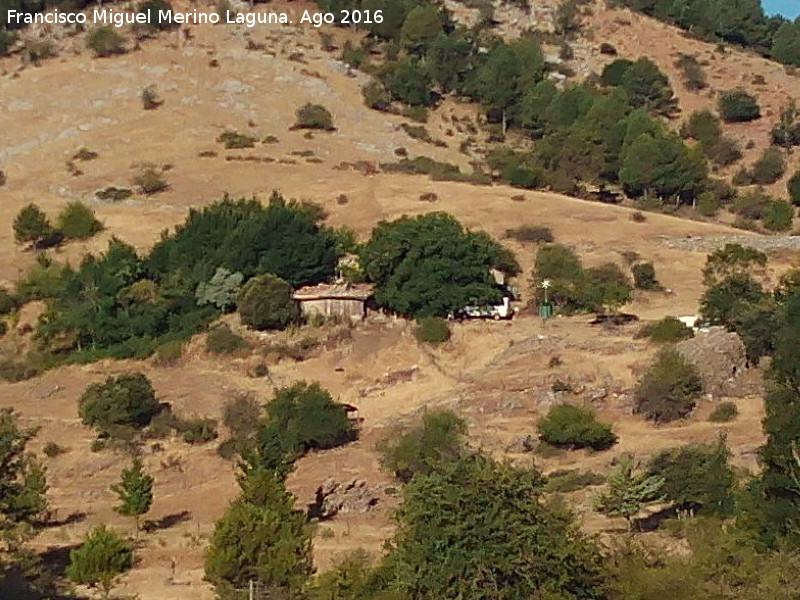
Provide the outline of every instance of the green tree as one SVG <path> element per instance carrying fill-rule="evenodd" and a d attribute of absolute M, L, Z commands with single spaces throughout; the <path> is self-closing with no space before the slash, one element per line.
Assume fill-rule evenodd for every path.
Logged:
<path fill-rule="evenodd" d="M 626 59 L 617 59 L 605 66 L 601 76 L 601 80 L 604 85 L 616 87 L 622 85 L 622 78 L 625 72 L 634 64 L 633 61 Z"/>
<path fill-rule="evenodd" d="M 697 369 L 672 348 L 665 348 L 658 355 L 635 389 L 634 394 L 635 411 L 659 424 L 666 423 L 689 416 L 702 392 L 702 383 Z"/>
<path fill-rule="evenodd" d="M 445 93 L 452 91 L 464 92 L 466 83 L 475 66 L 475 57 L 477 49 L 469 31 L 461 28 L 450 34 L 440 33 L 428 44 L 425 59 L 427 69 L 433 79 Z"/>
<path fill-rule="evenodd" d="M 718 143 L 722 136 L 722 130 L 720 119 L 713 113 L 709 110 L 699 110 L 692 113 L 681 129 L 681 133 L 683 137 L 693 139 L 700 143 L 706 150 L 714 147 Z"/>
<path fill-rule="evenodd" d="M 549 444 L 557 446 L 564 446 L 577 449 L 587 447 L 598 451 L 608 449 L 616 443 L 618 438 L 613 432 L 611 425 L 599 422 L 593 410 L 567 404 L 560 404 L 552 407 L 544 418 L 539 421 L 537 427 L 541 439 Z"/>
<path fill-rule="evenodd" d="M 620 86 L 627 92 L 631 105 L 637 108 L 644 108 L 654 113 L 667 116 L 673 114 L 677 108 L 677 101 L 666 77 L 659 69 L 657 65 L 646 57 L 642 57 L 627 68 L 621 76 Z"/>
<path fill-rule="evenodd" d="M 236 305 L 236 300 L 242 284 L 244 277 L 241 272 L 233 273 L 222 267 L 218 267 L 213 276 L 208 282 L 201 282 L 197 287 L 195 294 L 198 305 L 202 306 L 208 304 L 210 304 L 223 311 L 231 311 Z"/>
<path fill-rule="evenodd" d="M 717 442 L 709 444 L 693 444 L 663 451 L 651 458 L 647 469 L 649 475 L 660 477 L 663 481 L 663 496 L 665 500 L 673 503 L 682 510 L 701 511 L 724 515 L 729 514 L 733 507 L 733 494 L 735 482 L 735 475 L 728 462 L 730 454 L 724 438 L 720 438 Z"/>
<path fill-rule="evenodd" d="M 35 243 L 39 242 L 53 233 L 53 229 L 47 217 L 39 207 L 35 204 L 31 203 L 21 209 L 14 219 L 13 228 L 15 240 L 19 243 Z"/>
<path fill-rule="evenodd" d="M 488 304 L 498 301 L 500 297 L 490 273 L 491 268 L 498 267 L 514 275 L 518 269 L 516 262 L 503 247 L 485 234 L 465 231 L 459 222 L 446 213 L 431 213 L 411 218 L 406 216 L 391 222 L 381 222 L 374 228 L 371 238 L 361 249 L 361 265 L 366 276 L 376 284 L 376 300 L 379 305 L 402 315 L 416 317 L 443 316 L 473 304 Z"/>
<path fill-rule="evenodd" d="M 761 302 L 767 297 L 761 285 L 746 274 L 733 274 L 707 288 L 700 300 L 700 313 L 704 320 L 713 325 L 721 325 L 732 327 L 739 317 L 752 306 Z"/>
<path fill-rule="evenodd" d="M 378 72 L 378 78 L 395 99 L 414 106 L 430 106 L 434 101 L 432 93 L 432 79 L 427 69 L 417 60 L 407 58 L 399 61 L 387 63 Z"/>
<path fill-rule="evenodd" d="M 763 218 L 763 224 L 765 228 L 771 231 L 786 231 L 790 229 L 794 218 L 795 210 L 790 203 L 779 200 L 771 202 L 767 207 L 766 212 Z"/>
<path fill-rule="evenodd" d="M 613 517 L 624 517 L 628 524 L 628 530 L 632 529 L 633 519 L 647 503 L 660 501 L 664 482 L 662 477 L 655 475 L 651 475 L 644 471 L 636 473 L 634 460 L 632 456 L 626 454 L 620 458 L 618 467 L 607 479 L 608 489 L 595 499 L 595 506 L 598 511 Z"/>
<path fill-rule="evenodd" d="M 604 573 L 601 558 L 596 547 L 578 531 L 570 514 L 545 504 L 541 498 L 545 480 L 536 469 L 520 469 L 508 463 L 498 463 L 478 453 L 444 465 L 442 469 L 429 475 L 415 477 L 403 489 L 404 501 L 398 512 L 398 530 L 392 542 L 387 562 L 394 575 L 393 585 L 410 598 L 442 598 L 520 600 L 531 598 L 555 598 L 570 600 L 603 598 Z"/>
<path fill-rule="evenodd" d="M 113 27 L 109 26 L 104 26 L 95 29 L 88 34 L 86 38 L 86 44 L 88 48 L 94 52 L 96 57 L 107 57 L 125 52 L 125 39 L 115 31 Z"/>
<path fill-rule="evenodd" d="M 410 427 L 395 428 L 378 443 L 377 448 L 381 456 L 382 465 L 393 472 L 401 481 L 407 483 L 416 475 L 430 475 L 449 463 L 463 456 L 466 448 L 464 439 L 467 429 L 466 423 L 455 413 L 449 410 L 433 410 L 424 414 L 420 422 Z"/>
<path fill-rule="evenodd" d="M 787 184 L 787 188 L 789 195 L 791 203 L 795 206 L 800 206 L 800 171 L 798 171 L 788 180 Z"/>
<path fill-rule="evenodd" d="M 77 201 L 68 203 L 66 207 L 59 213 L 57 221 L 57 227 L 65 237 L 75 239 L 85 239 L 89 238 L 103 229 L 103 225 L 97 220 L 93 211 L 83 203 Z"/>
<path fill-rule="evenodd" d="M 159 410 L 159 404 L 151 384 L 147 377 L 141 373 L 135 372 L 114 376 L 110 376 L 102 383 L 96 382 L 89 385 L 79 400 L 79 415 L 86 425 L 97 427 L 102 433 L 115 426 L 145 427 Z"/>
<path fill-rule="evenodd" d="M 772 44 L 771 53 L 774 58 L 782 63 L 791 65 L 800 66 L 800 24 L 786 21 L 778 28 L 772 39 Z"/>
<path fill-rule="evenodd" d="M 780 149 L 773 147 L 766 149 L 762 155 L 753 165 L 751 175 L 753 183 L 761 185 L 768 185 L 774 183 L 784 175 L 786 168 L 786 162 Z"/>
<path fill-rule="evenodd" d="M 406 17 L 400 32 L 400 38 L 402 43 L 410 53 L 419 55 L 424 54 L 431 41 L 439 34 L 443 32 L 444 22 L 443 16 L 434 4 L 421 4 L 410 11 Z"/>
<path fill-rule="evenodd" d="M 556 9 L 554 18 L 555 32 L 561 35 L 568 35 L 580 30 L 580 13 L 578 4 L 578 0 L 562 0 Z"/>
<path fill-rule="evenodd" d="M 735 89 L 721 94 L 718 103 L 718 109 L 722 119 L 726 122 L 745 122 L 754 120 L 760 118 L 761 114 L 757 99 L 742 89 Z"/>
<path fill-rule="evenodd" d="M 630 301 L 632 296 L 632 287 L 629 279 L 615 263 L 607 263 L 601 266 L 589 268 L 585 271 L 586 279 L 584 297 L 585 304 L 593 309 L 616 311 L 623 305 Z"/>
<path fill-rule="evenodd" d="M 121 504 L 114 509 L 121 515 L 133 517 L 135 522 L 135 530 L 138 534 L 140 517 L 150 511 L 153 499 L 153 484 L 154 480 L 152 476 L 144 472 L 141 457 L 135 457 L 131 467 L 123 470 L 121 474 L 121 482 L 112 486 L 111 490 L 118 494 Z"/>
<path fill-rule="evenodd" d="M 766 266 L 767 260 L 766 254 L 753 248 L 729 243 L 722 248 L 716 250 L 707 257 L 706 264 L 703 270 L 704 284 L 709 287 L 732 275 L 750 275 L 753 269 Z"/>
<path fill-rule="evenodd" d="M 645 263 L 639 263 L 633 266 L 632 271 L 634 279 L 634 287 L 638 289 L 646 290 L 650 291 L 663 289 L 657 278 L 655 269 L 652 263 L 647 262 Z"/>
<path fill-rule="evenodd" d="M 281 330 L 300 321 L 300 310 L 298 305 L 293 299 L 293 288 L 285 281 L 268 273 L 253 278 L 242 287 L 237 297 L 238 310 L 243 324 L 249 327 L 260 331 L 277 329 Z"/>
<path fill-rule="evenodd" d="M 285 488 L 282 479 L 272 472 L 261 469 L 251 469 L 240 476 L 241 496 L 231 503 L 223 516 L 216 523 L 205 559 L 205 575 L 221 598 L 237 598 L 235 590 L 245 590 L 251 580 L 262 592 L 292 597 L 303 590 L 312 572 L 311 530 L 304 513 L 294 509 L 295 499 Z"/>
<path fill-rule="evenodd" d="M 296 114 L 297 120 L 293 128 L 302 129 L 315 129 L 327 131 L 331 131 L 335 130 L 332 115 L 329 110 L 322 105 L 308 103 L 298 109 Z"/>
<path fill-rule="evenodd" d="M 75 583 L 90 586 L 99 589 L 105 599 L 109 598 L 111 591 L 115 587 L 117 578 L 133 567 L 133 549 L 129 544 L 103 525 L 99 525 L 90 532 L 83 545 L 70 551 L 70 564 L 66 571 L 68 578 Z"/>

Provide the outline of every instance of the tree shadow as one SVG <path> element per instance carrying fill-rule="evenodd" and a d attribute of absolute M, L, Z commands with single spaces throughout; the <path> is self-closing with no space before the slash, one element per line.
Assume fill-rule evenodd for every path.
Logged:
<path fill-rule="evenodd" d="M 145 532 L 149 533 L 170 528 L 183 522 L 189 521 L 192 515 L 190 511 L 185 510 L 180 512 L 167 515 L 156 520 L 148 520 L 144 521 L 142 528 Z"/>
<path fill-rule="evenodd" d="M 64 573 L 70 562 L 69 556 L 71 551 L 81 545 L 79 544 L 67 546 L 52 548 L 38 555 L 40 562 L 36 568 L 38 574 L 34 577 L 27 577 L 18 569 L 13 567 L 4 573 L 5 577 L 0 590 L 3 594 L 2 597 L 17 600 L 74 600 L 75 596 L 68 592 L 62 591 Z"/>
<path fill-rule="evenodd" d="M 43 525 L 47 528 L 54 527 L 59 527 L 79 523 L 85 521 L 88 515 L 86 512 L 81 511 L 77 511 L 70 514 L 63 519 L 57 520 L 51 518 L 45 521 Z"/>
<path fill-rule="evenodd" d="M 664 521 L 678 517 L 678 508 L 674 506 L 670 506 L 665 508 L 634 521 L 633 527 L 635 531 L 644 532 L 652 532 L 660 528 Z"/>

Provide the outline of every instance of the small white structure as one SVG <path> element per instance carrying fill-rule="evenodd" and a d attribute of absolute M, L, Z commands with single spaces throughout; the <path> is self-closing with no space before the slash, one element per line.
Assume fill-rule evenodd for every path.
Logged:
<path fill-rule="evenodd" d="M 692 315 L 688 316 L 678 316 L 677 319 L 685 325 L 690 328 L 696 331 L 698 328 L 697 324 L 700 319 L 700 315 Z"/>

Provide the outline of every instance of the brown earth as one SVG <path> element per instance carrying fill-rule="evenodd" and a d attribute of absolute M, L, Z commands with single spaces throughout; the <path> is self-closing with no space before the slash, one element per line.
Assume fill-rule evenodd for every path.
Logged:
<path fill-rule="evenodd" d="M 459 136 L 447 137 L 444 117 L 436 116 L 430 128 L 450 145 L 444 149 L 410 139 L 398 126 L 405 120 L 363 108 L 359 87 L 364 82 L 319 48 L 318 32 L 309 27 L 266 25 L 249 30 L 228 26 L 193 27 L 194 39 L 183 46 L 173 36 L 144 43 L 141 51 L 101 61 L 65 48 L 62 57 L 19 70 L 17 57 L 0 60 L 0 128 L 3 133 L 0 162 L 10 181 L 0 192 L 0 280 L 14 281 L 35 259 L 14 244 L 10 223 L 23 205 L 34 200 L 53 216 L 69 199 L 87 199 L 106 226 L 106 231 L 90 242 L 69 244 L 55 254 L 59 260 L 78 261 L 84 253 L 101 251 L 113 235 L 145 250 L 162 231 L 182 221 L 188 209 L 230 195 L 267 197 L 273 189 L 321 203 L 330 212 L 330 224 L 352 226 L 363 238 L 379 220 L 434 210 L 448 211 L 468 226 L 502 238 L 506 230 L 526 222 L 551 227 L 558 241 L 574 246 L 589 265 L 613 260 L 625 266 L 621 253 L 632 250 L 655 264 L 660 280 L 672 293 L 639 293 L 627 309 L 645 318 L 696 313 L 705 251 L 668 243 L 673 238 L 705 239 L 742 233 L 727 227 L 650 213 L 644 223 L 633 222 L 630 209 L 586 202 L 543 192 L 524 193 L 503 186 L 479 187 L 399 175 L 362 175 L 340 163 L 393 161 L 398 147 L 467 167 L 468 157 L 458 152 Z M 454 325 L 454 338 L 439 350 L 418 346 L 406 321 L 374 318 L 346 332 L 306 329 L 296 335 L 338 336 L 339 342 L 301 362 L 283 361 L 269 367 L 273 384 L 284 385 L 300 379 L 319 381 L 340 399 L 357 405 L 364 420 L 361 440 L 347 447 L 302 458 L 289 482 L 301 507 L 312 500 L 317 486 L 328 477 L 392 484 L 392 477 L 381 471 L 374 445 L 386 429 L 430 406 L 452 406 L 470 421 L 470 444 L 529 463 L 532 457 L 518 453 L 519 439 L 534 432 L 537 416 L 559 398 L 549 390 L 556 379 L 572 382 L 576 392 L 567 399 L 592 404 L 620 433 L 620 444 L 605 453 L 573 452 L 535 461 L 544 469 L 576 468 L 606 471 L 617 454 L 631 451 L 640 457 L 685 442 L 710 440 L 725 431 L 737 466 L 755 469 L 754 450 L 761 442 L 762 401 L 757 397 L 735 399 L 741 415 L 729 425 L 708 423 L 711 402 L 703 403 L 689 420 L 659 429 L 630 414 L 630 389 L 655 349 L 632 337 L 635 327 L 610 330 L 588 326 L 586 318 L 556 319 L 544 326 L 536 317 L 522 316 L 509 323 L 475 322 Z M 244 390 L 266 402 L 273 390 L 272 382 L 246 377 L 248 358 L 220 359 L 206 355 L 198 338 L 175 367 L 158 367 L 149 362 L 104 362 L 58 369 L 27 382 L 0 385 L 0 406 L 15 406 L 26 424 L 42 427 L 33 449 L 55 440 L 69 451 L 47 462 L 54 519 L 70 522 L 46 529 L 34 542 L 39 550 L 77 545 L 90 527 L 103 521 L 128 532 L 132 523 L 113 512 L 114 494 L 108 490 L 128 460 L 123 453 L 89 451 L 93 433 L 77 419 L 77 400 L 85 386 L 112 373 L 138 369 L 150 376 L 162 400 L 172 403 L 179 415 L 219 417 L 224 402 Z M 175 515 L 178 524 L 141 537 L 140 562 L 123 580 L 121 591 L 154 600 L 206 599 L 213 595 L 202 579 L 202 554 L 213 524 L 236 493 L 233 465 L 216 456 L 216 443 L 193 448 L 175 439 L 150 448 L 144 460 L 157 481 L 151 520 Z M 673 77 L 674 52 L 694 51 L 696 44 L 667 27 L 629 13 L 596 9 L 591 21 L 597 40 L 613 43 L 626 55 L 649 54 Z M 390 514 L 397 497 L 386 494 L 373 513 L 340 515 L 320 526 L 315 541 L 315 561 L 324 570 L 341 552 L 361 547 L 377 553 L 392 530 Z M 741 81 L 752 68 L 769 82 L 760 101 L 773 115 L 738 133 L 763 146 L 769 122 L 797 83 L 777 67 L 740 52 L 717 56 L 707 69 L 715 86 Z M 171 188 L 156 196 L 112 204 L 93 202 L 94 191 L 108 185 L 129 185 L 133 163 L 171 164 L 166 176 Z M 322 102 L 332 111 L 338 131 L 306 137 L 289 129 L 296 109 L 307 101 Z M 225 151 L 214 139 L 227 128 L 281 140 L 252 149 Z M 575 494 L 576 508 L 588 531 L 602 531 L 617 524 L 593 513 L 588 494 Z M 536 248 L 508 241 L 526 270 L 516 284 L 525 294 Z M 99 152 L 97 160 L 76 163 L 84 174 L 71 176 L 64 164 L 81 145 Z M 139 92 L 153 83 L 166 103 L 155 111 L 142 111 Z M 795 257 L 780 249 L 763 278 L 772 281 Z M 676 85 L 684 112 L 712 101 L 686 94 Z M 448 102 L 440 113 L 475 114 L 472 108 Z M 272 4 L 269 10 L 303 11 L 310 3 Z M 258 353 L 270 337 L 248 334 Z M 274 162 L 226 160 L 228 156 L 271 158 Z M 431 191 L 439 197 L 433 205 L 418 198 Z M 23 345 L 29 334 L 13 333 L 10 340 Z M 293 154 L 311 150 L 318 162 Z M 246 50 L 247 38 L 265 49 Z M 198 158 L 206 149 L 218 152 L 216 157 Z M 562 366 L 549 367 L 552 356 L 560 356 Z M 696 51 L 709 53 L 712 47 L 701 43 Z"/>

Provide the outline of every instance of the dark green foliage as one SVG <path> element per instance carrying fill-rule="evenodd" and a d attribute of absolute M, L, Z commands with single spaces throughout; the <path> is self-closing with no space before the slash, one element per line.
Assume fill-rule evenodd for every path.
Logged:
<path fill-rule="evenodd" d="M 10 408 L 2 408 L 0 412 L 0 528 L 3 532 L 22 524 L 34 524 L 47 508 L 45 494 L 47 487 L 44 468 L 28 450 L 27 444 L 38 432 L 33 429 L 20 429 L 16 415 Z"/>
<path fill-rule="evenodd" d="M 221 456 L 224 451 L 223 446 L 227 447 L 231 454 L 241 454 L 250 449 L 254 438 L 258 430 L 261 413 L 261 407 L 251 395 L 241 395 L 223 405 L 222 420 L 223 424 L 230 433 L 230 439 L 223 443 L 219 449 Z"/>
<path fill-rule="evenodd" d="M 693 337 L 693 331 L 676 317 L 668 316 L 658 321 L 650 323 L 644 326 L 637 332 L 636 337 L 645 337 L 655 342 L 676 342 Z"/>
<path fill-rule="evenodd" d="M 308 103 L 297 110 L 297 121 L 293 128 L 300 129 L 308 129 L 330 131 L 334 131 L 333 119 L 329 110 L 321 105 Z"/>
<path fill-rule="evenodd" d="M 662 289 L 661 285 L 658 281 L 653 263 L 638 263 L 633 266 L 632 271 L 634 279 L 634 287 L 638 289 L 653 291 L 657 291 Z"/>
<path fill-rule="evenodd" d="M 537 425 L 540 439 L 554 446 L 571 448 L 575 449 L 588 447 L 594 450 L 605 450 L 616 444 L 618 437 L 613 433 L 611 425 L 598 422 L 595 413 L 591 410 L 568 404 L 560 404 L 552 407 L 547 414 Z"/>
<path fill-rule="evenodd" d="M 46 216 L 36 204 L 31 203 L 21 209 L 14 219 L 13 228 L 15 241 L 19 243 L 31 242 L 35 244 L 40 242 L 51 235 L 54 230 Z"/>
<path fill-rule="evenodd" d="M 706 88 L 708 84 L 706 76 L 701 65 L 695 56 L 681 54 L 679 58 L 676 62 L 676 66 L 681 70 L 684 82 L 687 88 L 692 91 L 698 91 Z"/>
<path fill-rule="evenodd" d="M 123 37 L 117 33 L 113 27 L 109 26 L 103 26 L 90 32 L 86 38 L 87 47 L 94 52 L 97 57 L 107 57 L 125 52 L 125 41 Z"/>
<path fill-rule="evenodd" d="M 205 575 L 221 598 L 236 598 L 235 590 L 247 590 L 250 580 L 271 596 L 292 598 L 303 590 L 312 572 L 311 531 L 304 513 L 294 509 L 295 499 L 285 488 L 282 480 L 273 473 L 259 469 L 251 469 L 240 477 L 241 494 L 227 509 L 224 515 L 216 523 L 205 558 Z"/>
<path fill-rule="evenodd" d="M 273 471 L 281 473 L 297 458 L 311 450 L 323 450 L 337 447 L 357 439 L 357 432 L 354 422 L 349 419 L 344 405 L 334 401 L 330 394 L 318 384 L 301 381 L 287 387 L 278 389 L 274 397 L 266 406 L 266 417 L 261 421 L 256 437 L 256 454 L 252 462 Z"/>
<path fill-rule="evenodd" d="M 400 40 L 404 47 L 412 54 L 424 54 L 432 40 L 443 32 L 445 21 L 441 11 L 433 4 L 421 4 L 410 11 L 404 21 L 400 33 Z"/>
<path fill-rule="evenodd" d="M 424 317 L 419 319 L 414 331 L 415 338 L 420 342 L 434 345 L 444 343 L 450 339 L 451 333 L 450 328 L 446 320 L 440 317 Z"/>
<path fill-rule="evenodd" d="M 749 94 L 745 90 L 739 89 L 735 89 L 721 94 L 718 103 L 718 109 L 722 119 L 726 122 L 745 122 L 757 119 L 761 116 L 759 105 L 755 97 Z"/>
<path fill-rule="evenodd" d="M 95 217 L 94 211 L 79 201 L 68 203 L 66 207 L 58 214 L 57 224 L 58 228 L 65 237 L 75 239 L 87 239 L 102 230 L 103 226 Z"/>
<path fill-rule="evenodd" d="M 601 76 L 601 81 L 608 86 L 620 86 L 622 83 L 622 78 L 625 73 L 634 63 L 627 59 L 617 59 L 605 67 Z"/>
<path fill-rule="evenodd" d="M 464 436 L 467 430 L 466 422 L 454 412 L 442 409 L 425 412 L 420 422 L 410 427 L 396 428 L 380 441 L 377 446 L 383 466 L 393 472 L 401 481 L 408 483 L 416 475 L 427 476 L 443 468 L 447 464 L 465 455 L 466 449 Z"/>
<path fill-rule="evenodd" d="M 146 33 L 154 33 L 160 30 L 164 32 L 179 26 L 174 20 L 160 18 L 160 11 L 172 11 L 172 5 L 166 0 L 146 0 L 138 5 L 138 13 L 147 15 L 147 22 L 142 24 L 137 24 L 137 27 L 141 27 Z"/>
<path fill-rule="evenodd" d="M 9 314 L 18 308 L 18 299 L 13 294 L 3 287 L 0 287 L 0 316 Z"/>
<path fill-rule="evenodd" d="M 222 143 L 226 149 L 237 149 L 250 148 L 254 147 L 257 140 L 255 137 L 233 131 L 226 131 L 218 135 L 217 142 Z"/>
<path fill-rule="evenodd" d="M 378 72 L 379 79 L 394 99 L 401 101 L 413 106 L 429 106 L 433 104 L 432 83 L 429 73 L 417 60 L 407 58 L 400 61 L 387 63 Z"/>
<path fill-rule="evenodd" d="M 612 517 L 623 517 L 627 520 L 629 531 L 632 527 L 633 519 L 647 503 L 661 501 L 661 489 L 664 483 L 662 478 L 656 475 L 651 475 L 645 471 L 637 471 L 637 465 L 632 455 L 624 454 L 617 459 L 617 468 L 607 477 L 607 489 L 595 498 L 595 508 L 600 512 Z"/>
<path fill-rule="evenodd" d="M 789 194 L 789 198 L 791 202 L 794 206 L 800 206 L 800 170 L 791 177 L 787 183 L 787 189 Z"/>
<path fill-rule="evenodd" d="M 186 423 L 186 429 L 183 434 L 183 440 L 190 444 L 203 444 L 217 439 L 218 435 L 216 427 L 216 420 L 208 418 L 192 419 Z"/>
<path fill-rule="evenodd" d="M 115 511 L 122 515 L 135 518 L 137 532 L 139 528 L 139 520 L 141 516 L 149 512 L 153 499 L 153 484 L 154 480 L 152 476 L 144 472 L 142 459 L 135 457 L 131 467 L 122 471 L 120 483 L 114 485 L 110 488 L 118 495 L 121 504 L 115 507 Z"/>
<path fill-rule="evenodd" d="M 771 55 L 779 62 L 789 65 L 800 66 L 800 23 L 784 21 L 774 34 L 772 41 Z"/>
<path fill-rule="evenodd" d="M 702 392 L 702 384 L 696 368 L 688 362 L 674 349 L 666 348 L 658 354 L 655 361 L 638 384 L 634 393 L 635 411 L 646 418 L 662 424 L 686 417 L 691 413 Z"/>
<path fill-rule="evenodd" d="M 471 31 L 462 28 L 458 28 L 450 34 L 441 33 L 429 43 L 425 57 L 425 63 L 428 71 L 436 84 L 445 92 L 455 91 L 461 93 L 465 91 L 476 61 L 477 47 Z"/>
<path fill-rule="evenodd" d="M 54 458 L 66 452 L 66 449 L 62 446 L 55 442 L 49 441 L 43 448 L 43 453 L 49 458 Z"/>
<path fill-rule="evenodd" d="M 766 149 L 760 158 L 754 163 L 751 173 L 751 178 L 753 183 L 761 185 L 768 185 L 774 183 L 784 175 L 786 168 L 786 163 L 782 153 L 778 148 L 771 147 Z"/>
<path fill-rule="evenodd" d="M 10 50 L 13 45 L 17 40 L 17 36 L 14 32 L 8 31 L 3 28 L 0 28 L 0 57 L 5 56 Z"/>
<path fill-rule="evenodd" d="M 596 486 L 604 484 L 606 479 L 603 475 L 592 472 L 581 472 L 577 470 L 560 470 L 551 472 L 547 476 L 547 482 L 545 486 L 544 491 L 552 493 L 568 493 L 576 491 L 592 486 Z"/>
<path fill-rule="evenodd" d="M 115 426 L 129 426 L 141 428 L 146 426 L 159 410 L 159 404 L 152 386 L 146 376 L 141 373 L 136 372 L 114 376 L 110 376 L 102 383 L 96 382 L 89 385 L 79 400 L 79 414 L 84 424 L 95 427 L 102 433 Z"/>
<path fill-rule="evenodd" d="M 698 142 L 705 148 L 712 148 L 718 143 L 722 135 L 722 129 L 719 118 L 715 114 L 708 110 L 702 110 L 700 111 L 694 111 L 681 129 L 681 133 L 683 137 L 694 139 Z"/>
<path fill-rule="evenodd" d="M 728 327 L 733 327 L 737 319 L 751 306 L 757 304 L 765 299 L 765 293 L 761 285 L 746 274 L 736 273 L 728 276 L 708 287 L 701 298 L 700 305 L 700 313 L 705 321 L 713 325 L 724 325 Z"/>
<path fill-rule="evenodd" d="M 515 228 L 506 230 L 505 237 L 513 239 L 518 242 L 523 243 L 552 243 L 554 239 L 551 229 L 548 227 L 529 225 L 522 225 Z"/>
<path fill-rule="evenodd" d="M 673 503 L 679 508 L 684 510 L 688 509 L 720 514 L 729 514 L 733 507 L 733 490 L 735 482 L 734 472 L 728 463 L 730 454 L 724 439 L 710 444 L 695 444 L 661 452 L 652 458 L 647 466 L 649 474 L 661 477 L 665 481 L 661 490 L 665 500 Z"/>
<path fill-rule="evenodd" d="M 66 571 L 67 577 L 73 582 L 98 588 L 107 599 L 119 576 L 133 567 L 134 558 L 132 546 L 103 525 L 98 525 L 88 535 L 83 545 L 70 551 L 70 564 Z"/>
<path fill-rule="evenodd" d="M 300 321 L 300 307 L 293 299 L 293 288 L 285 281 L 268 273 L 253 278 L 244 285 L 240 291 L 237 298 L 238 310 L 243 324 L 249 327 L 260 331 L 267 330 L 281 330 Z"/>
<path fill-rule="evenodd" d="M 568 35 L 574 33 L 580 29 L 580 23 L 579 0 L 562 0 L 556 9 L 554 17 L 555 33 L 562 35 Z"/>
<path fill-rule="evenodd" d="M 716 250 L 708 256 L 703 272 L 704 284 L 708 287 L 732 275 L 748 275 L 754 268 L 766 266 L 767 260 L 766 254 L 753 248 L 735 244 L 728 243 L 723 248 Z"/>
<path fill-rule="evenodd" d="M 159 278 L 181 278 L 194 286 L 211 278 L 219 266 L 235 273 L 240 271 L 247 279 L 257 274 L 271 273 L 287 281 L 294 286 L 313 284 L 326 280 L 334 274 L 337 261 L 335 237 L 329 230 L 319 225 L 299 203 L 287 201 L 274 193 L 267 207 L 255 200 L 234 201 L 226 199 L 200 210 L 191 210 L 185 224 L 178 227 L 173 235 L 164 237 L 153 249 L 148 260 L 148 269 Z"/>
<path fill-rule="evenodd" d="M 765 228 L 771 231 L 786 231 L 791 229 L 795 211 L 792 205 L 786 202 L 777 200 L 779 201 L 774 201 L 769 204 L 763 217 L 763 224 Z"/>
<path fill-rule="evenodd" d="M 241 273 L 232 273 L 225 268 L 219 267 L 215 272 L 213 277 L 207 282 L 198 284 L 195 294 L 199 306 L 210 304 L 221 310 L 226 312 L 232 310 L 236 304 L 236 299 L 241 287 L 244 277 Z"/>
<path fill-rule="evenodd" d="M 248 344 L 242 337 L 231 330 L 230 326 L 225 323 L 222 323 L 211 328 L 206 337 L 206 349 L 213 354 L 233 354 L 248 348 Z"/>
<path fill-rule="evenodd" d="M 711 413 L 708 418 L 709 422 L 722 423 L 733 421 L 738 415 L 738 409 L 735 403 L 730 401 L 726 401 L 718 404 Z"/>
<path fill-rule="evenodd" d="M 379 305 L 403 315 L 416 317 L 443 316 L 472 304 L 490 304 L 500 299 L 489 270 L 494 267 L 515 275 L 519 267 L 509 252 L 485 234 L 465 231 L 458 221 L 444 213 L 432 213 L 412 218 L 404 217 L 391 222 L 380 222 L 373 231 L 371 239 L 361 249 L 361 265 L 368 279 L 376 283 L 376 300 Z"/>
<path fill-rule="evenodd" d="M 642 57 L 632 64 L 622 74 L 619 85 L 626 91 L 631 105 L 636 108 L 643 108 L 651 112 L 662 115 L 671 115 L 677 108 L 677 101 L 666 77 L 658 68 L 656 64 L 646 57 Z"/>
<path fill-rule="evenodd" d="M 415 477 L 404 489 L 404 501 L 397 515 L 399 524 L 387 562 L 394 572 L 395 586 L 408 597 L 425 598 L 459 598 L 470 600 L 492 597 L 504 600 L 519 600 L 538 597 L 568 600 L 604 598 L 603 588 L 604 577 L 600 556 L 595 546 L 580 534 L 566 511 L 556 509 L 540 501 L 545 479 L 534 469 L 519 469 L 508 463 L 499 464 L 482 455 L 475 455 L 449 463 L 430 475 Z"/>
<path fill-rule="evenodd" d="M 773 128 L 771 132 L 771 139 L 773 144 L 777 146 L 789 149 L 800 144 L 800 114 L 794 102 L 792 102 L 786 107 L 782 108 L 779 121 Z"/>

